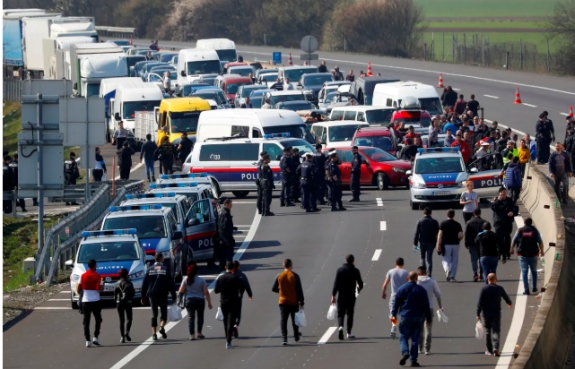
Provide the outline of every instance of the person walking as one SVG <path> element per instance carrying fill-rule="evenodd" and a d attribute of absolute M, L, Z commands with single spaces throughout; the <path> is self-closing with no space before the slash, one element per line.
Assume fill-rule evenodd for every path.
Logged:
<path fill-rule="evenodd" d="M 218 219 L 218 230 L 221 242 L 221 248 L 220 265 L 225 265 L 224 263 L 228 261 L 232 263 L 233 257 L 235 244 L 235 240 L 233 236 L 233 232 L 238 229 L 233 225 L 233 218 L 231 214 L 231 210 L 233 205 L 232 200 L 228 198 L 223 203 L 223 207 Z"/>
<path fill-rule="evenodd" d="M 424 209 L 424 217 L 418 221 L 415 232 L 414 241 L 414 249 L 417 250 L 418 245 L 420 252 L 420 265 L 425 266 L 429 273 L 430 278 L 432 274 L 433 262 L 433 252 L 436 244 L 439 231 L 439 225 L 438 221 L 432 218 L 432 210 L 429 206 Z"/>
<path fill-rule="evenodd" d="M 252 301 L 253 297 L 253 293 L 248 279 L 246 275 L 241 271 L 240 266 L 240 262 L 234 259 L 233 264 L 233 274 L 239 277 L 242 283 L 242 287 L 241 291 L 234 324 L 233 335 L 235 338 L 239 338 L 239 333 L 238 328 L 240 325 L 241 320 L 242 306 L 243 296 L 244 292 L 247 292 L 249 301 Z"/>
<path fill-rule="evenodd" d="M 546 118 L 545 111 L 539 115 L 539 119 L 536 125 L 536 136 L 537 160 L 538 164 L 547 164 L 549 157 L 550 153 L 550 149 L 549 145 L 555 138 L 553 123 Z"/>
<path fill-rule="evenodd" d="M 336 152 L 330 153 L 329 174 L 329 178 L 331 182 L 332 186 L 331 193 L 331 211 L 343 211 L 348 210 L 343 207 L 342 200 L 342 189 L 341 172 Z"/>
<path fill-rule="evenodd" d="M 127 341 L 131 342 L 130 331 L 132 325 L 133 315 L 132 306 L 133 308 L 133 301 L 135 294 L 135 288 L 129 278 L 129 271 L 123 267 L 119 273 L 120 278 L 115 287 L 114 292 L 114 299 L 116 303 L 116 309 L 118 313 L 120 323 L 121 343 L 125 343 Z"/>
<path fill-rule="evenodd" d="M 80 176 L 78 165 L 76 161 L 76 155 L 74 152 L 70 152 L 69 159 L 64 161 L 64 167 L 65 185 L 75 185 L 77 180 Z M 75 200 L 71 202 L 66 202 L 66 205 L 79 205 Z"/>
<path fill-rule="evenodd" d="M 155 153 L 158 148 L 157 144 L 153 141 L 151 134 L 146 134 L 146 142 L 142 146 L 140 156 L 140 164 L 144 160 L 148 182 L 154 182 L 156 181 L 155 177 L 154 158 Z"/>
<path fill-rule="evenodd" d="M 324 170 L 327 158 L 322 152 L 322 148 L 323 148 L 321 144 L 316 144 L 316 152 L 314 152 L 312 161 L 314 165 L 314 171 L 313 175 L 316 195 L 316 198 L 320 205 L 326 205 L 325 198 L 325 172 Z"/>
<path fill-rule="evenodd" d="M 294 341 L 297 342 L 301 339 L 302 334 L 295 322 L 295 315 L 298 311 L 303 309 L 305 304 L 303 290 L 299 275 L 293 272 L 293 263 L 291 259 L 285 259 L 283 263 L 284 271 L 277 276 L 272 287 L 272 292 L 279 293 L 280 322 L 282 337 L 283 338 L 282 345 L 288 345 L 288 333 L 287 326 L 288 318 L 291 317 L 294 334 Z"/>
<path fill-rule="evenodd" d="M 99 147 L 96 147 L 95 152 L 95 165 L 93 171 L 92 169 L 92 174 L 95 182 L 101 182 L 103 177 L 107 172 L 106 166 Z"/>
<path fill-rule="evenodd" d="M 293 164 L 292 163 L 291 151 L 289 147 L 283 149 L 284 154 L 280 160 L 280 168 L 281 174 L 282 188 L 280 198 L 280 206 L 285 207 L 296 206 L 292 201 L 293 194 L 291 190 L 292 176 L 294 173 L 292 171 Z"/>
<path fill-rule="evenodd" d="M 261 166 L 261 176 L 260 183 L 262 194 L 262 216 L 273 216 L 276 214 L 270 211 L 272 199 L 272 192 L 275 187 L 273 177 L 273 173 L 270 167 L 271 158 L 269 154 L 265 154 L 263 158 L 263 162 Z"/>
<path fill-rule="evenodd" d="M 438 252 L 442 254 L 442 263 L 446 276 L 447 281 L 452 282 L 456 282 L 456 276 L 458 267 L 459 251 L 459 243 L 463 238 L 463 231 L 460 223 L 454 220 L 455 212 L 453 209 L 449 209 L 447 213 L 447 219 L 440 224 L 440 229 L 438 237 L 437 246 Z"/>
<path fill-rule="evenodd" d="M 403 269 L 404 265 L 404 259 L 400 257 L 396 259 L 395 264 L 395 268 L 391 269 L 387 272 L 386 277 L 382 289 L 382 298 L 385 299 L 387 298 L 387 288 L 391 283 L 391 293 L 389 301 L 389 305 L 390 317 L 392 316 L 392 309 L 396 294 L 398 290 L 401 286 L 407 282 L 408 272 Z M 390 333 L 390 338 L 395 338 L 397 333 L 397 323 L 392 321 L 392 325 Z"/>
<path fill-rule="evenodd" d="M 507 192 L 505 188 L 499 188 L 499 194 L 491 203 L 491 208 L 493 212 L 493 224 L 496 234 L 501 238 L 501 248 L 503 260 L 502 262 L 506 264 L 506 260 L 510 257 L 509 253 L 511 244 L 511 234 L 514 222 L 514 218 L 518 213 L 518 208 L 513 200 L 507 196 Z"/>
<path fill-rule="evenodd" d="M 189 263 L 187 270 L 187 275 L 183 278 L 179 290 L 180 297 L 185 300 L 185 305 L 188 315 L 188 327 L 191 341 L 196 339 L 195 329 L 196 323 L 196 313 L 197 315 L 197 339 L 204 339 L 205 337 L 202 333 L 204 319 L 205 303 L 207 299 L 209 309 L 212 309 L 211 297 L 206 283 L 204 279 L 198 275 L 198 268 L 196 262 L 193 261 Z"/>
<path fill-rule="evenodd" d="M 125 130 L 124 127 L 123 121 L 119 121 L 117 129 L 114 132 L 112 136 L 112 145 L 116 145 L 117 150 L 120 151 L 123 146 L 124 142 L 126 142 L 129 132 L 126 128 Z"/>
<path fill-rule="evenodd" d="M 554 181 L 555 185 L 554 186 L 555 191 L 558 198 L 563 204 L 567 204 L 569 185 L 569 180 L 573 175 L 573 169 L 570 155 L 564 151 L 563 145 L 558 141 L 555 146 L 556 151 L 552 153 L 549 162 L 549 168 L 550 176 Z M 563 189 L 561 192 L 561 184 L 563 184 Z"/>
<path fill-rule="evenodd" d="M 491 355 L 500 356 L 499 345 L 499 340 L 501 320 L 501 299 L 503 298 L 510 309 L 512 308 L 512 302 L 504 288 L 496 284 L 497 282 L 497 277 L 495 273 L 490 273 L 487 277 L 488 284 L 482 288 L 477 306 L 477 313 L 476 319 L 479 323 L 481 319 L 481 315 L 483 315 L 483 323 L 486 347 L 485 355 Z"/>
<path fill-rule="evenodd" d="M 412 368 L 420 366 L 418 362 L 418 347 L 421 333 L 421 329 L 425 321 L 427 325 L 431 325 L 432 317 L 428 295 L 426 289 L 417 284 L 418 277 L 416 272 L 409 272 L 407 279 L 408 281 L 399 288 L 393 302 L 391 316 L 392 322 L 397 320 L 396 316 L 398 312 L 401 317 L 401 322 L 399 323 L 400 339 L 400 344 L 402 357 L 399 364 L 404 365 L 408 359 L 410 359 Z M 409 346 L 409 340 L 411 340 L 411 349 Z"/>
<path fill-rule="evenodd" d="M 12 159 L 8 154 L 3 157 L 3 191 L 13 191 L 16 186 L 14 180 L 14 176 L 12 168 L 10 167 L 10 163 Z M 8 215 L 12 214 L 13 209 L 12 200 L 3 200 L 3 212 Z"/>
<path fill-rule="evenodd" d="M 487 283 L 487 275 L 491 273 L 496 273 L 497 271 L 498 262 L 500 255 L 503 255 L 503 260 L 505 264 L 505 256 L 500 238 L 495 233 L 491 231 L 492 228 L 490 222 L 484 222 L 483 227 L 483 231 L 478 234 L 475 239 L 475 242 L 479 250 L 480 262 L 483 270 L 483 274 L 485 279 L 485 283 Z"/>
<path fill-rule="evenodd" d="M 263 191 L 262 182 L 263 178 L 262 173 L 262 166 L 264 162 L 264 156 L 268 154 L 265 150 L 260 153 L 260 159 L 257 163 L 257 166 L 258 178 L 256 179 L 257 195 L 256 207 L 258 211 L 258 214 L 262 215 L 263 209 Z"/>
<path fill-rule="evenodd" d="M 346 263 L 342 267 L 338 268 L 332 291 L 331 303 L 335 304 L 337 300 L 338 321 L 339 331 L 338 336 L 339 340 L 344 340 L 344 334 L 343 328 L 344 324 L 344 318 L 347 314 L 347 338 L 350 339 L 356 338 L 352 333 L 354 314 L 354 310 L 356 299 L 356 288 L 358 293 L 363 289 L 363 282 L 360 271 L 354 265 L 355 258 L 352 254 L 348 254 L 345 259 Z"/>
<path fill-rule="evenodd" d="M 505 178 L 504 182 L 506 187 L 510 192 L 513 202 L 516 202 L 519 198 L 520 192 L 522 185 L 522 172 L 519 163 L 519 157 L 513 157 L 510 163 L 505 172 Z"/>
<path fill-rule="evenodd" d="M 466 187 L 467 191 L 463 192 L 460 199 L 460 204 L 463 205 L 463 213 L 464 223 L 466 223 L 472 218 L 474 210 L 478 208 L 479 204 L 479 196 L 474 190 L 474 181 L 466 181 Z"/>
<path fill-rule="evenodd" d="M 120 158 L 119 163 L 120 175 L 120 179 L 125 180 L 129 180 L 130 172 L 132 165 L 132 156 L 134 153 L 128 142 L 124 142 L 123 147 L 119 153 Z"/>
<path fill-rule="evenodd" d="M 316 212 L 320 210 L 316 205 L 316 200 L 314 190 L 313 178 L 313 174 L 315 170 L 312 160 L 313 155 L 310 153 L 306 153 L 306 158 L 298 168 L 296 172 L 300 177 L 300 185 L 302 196 L 302 207 L 308 212 Z"/>
<path fill-rule="evenodd" d="M 530 293 L 528 283 L 528 272 L 531 271 L 532 292 L 537 294 L 537 268 L 538 256 L 543 257 L 544 255 L 544 251 L 542 239 L 540 233 L 534 225 L 533 227 L 533 221 L 530 217 L 524 220 L 524 226 L 518 229 L 513 239 L 510 254 L 514 254 L 514 247 L 517 246 L 517 253 L 522 274 L 524 289 L 523 295 L 529 295 Z"/>
<path fill-rule="evenodd" d="M 352 155 L 353 153 L 351 164 L 351 185 L 350 185 L 352 193 L 352 199 L 349 200 L 349 202 L 359 202 L 360 200 L 359 195 L 360 197 L 360 180 L 361 174 L 362 158 L 358 151 L 358 147 L 353 145 L 352 150 Z"/>
<path fill-rule="evenodd" d="M 475 242 L 477 235 L 483 231 L 483 225 L 486 221 L 481 218 L 481 210 L 478 206 L 473 213 L 473 217 L 466 223 L 465 230 L 465 238 L 464 243 L 470 254 L 471 264 L 474 275 L 473 276 L 473 281 L 475 282 L 484 280 L 483 275 L 483 269 L 480 260 L 479 246 Z"/>
<path fill-rule="evenodd" d="M 179 144 L 177 148 L 177 151 L 180 163 L 183 164 L 186 160 L 189 155 L 192 151 L 194 146 L 194 144 L 188 137 L 188 136 L 187 132 L 183 132 L 181 136 L 181 139 Z"/>
<path fill-rule="evenodd" d="M 90 347 L 93 345 L 100 346 L 99 339 L 100 330 L 102 321 L 100 299 L 100 293 L 104 290 L 103 278 L 96 272 L 97 264 L 96 260 L 92 259 L 88 261 L 88 269 L 85 273 L 81 275 L 79 280 L 76 285 L 76 292 L 80 297 L 80 301 L 83 317 L 84 334 L 86 341 L 86 347 Z M 94 335 L 92 340 L 90 340 L 90 323 L 91 315 L 94 315 L 95 325 Z"/>
<path fill-rule="evenodd" d="M 427 270 L 424 266 L 420 266 L 417 271 L 418 279 L 417 284 L 426 290 L 429 301 L 430 313 L 433 317 L 434 309 L 433 296 L 437 299 L 439 309 L 443 311 L 443 307 L 441 297 L 441 293 L 436 280 L 427 275 Z M 431 350 L 432 334 L 432 321 L 428 324 L 424 324 L 422 327 L 419 342 L 419 352 L 420 354 L 424 348 L 425 355 L 429 355 Z"/>
<path fill-rule="evenodd" d="M 167 335 L 164 327 L 167 320 L 167 314 L 168 294 L 171 294 L 172 302 L 176 301 L 177 296 L 171 271 L 164 264 L 164 257 L 162 253 L 156 253 L 155 258 L 155 263 L 147 269 L 142 285 L 141 293 L 142 299 L 142 305 L 145 305 L 148 299 L 152 310 L 152 315 L 151 324 L 153 336 L 153 341 L 157 340 L 157 327 L 158 309 L 160 312 L 160 327 L 159 332 L 162 336 L 162 338 L 167 339 Z"/>
<path fill-rule="evenodd" d="M 173 145 L 169 141 L 169 137 L 165 135 L 162 139 L 162 142 L 155 152 L 154 157 L 155 160 L 159 160 L 163 169 L 164 174 L 172 174 L 173 172 L 174 154 L 174 150 Z"/>
<path fill-rule="evenodd" d="M 233 349 L 232 341 L 236 319 L 235 317 L 237 312 L 241 294 L 243 293 L 242 288 L 242 282 L 238 276 L 233 274 L 233 265 L 232 261 L 227 261 L 225 267 L 225 273 L 222 274 L 216 279 L 216 283 L 214 291 L 216 294 L 220 294 L 220 306 L 224 318 L 223 322 L 224 326 L 226 341 L 226 349 Z"/>

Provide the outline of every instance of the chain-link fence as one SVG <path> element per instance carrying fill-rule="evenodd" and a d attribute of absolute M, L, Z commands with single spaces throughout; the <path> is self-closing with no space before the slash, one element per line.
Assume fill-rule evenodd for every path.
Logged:
<path fill-rule="evenodd" d="M 4 79 L 3 84 L 3 101 L 5 102 L 10 101 L 14 101 L 18 102 L 21 100 L 22 90 L 23 81 L 18 79 Z"/>

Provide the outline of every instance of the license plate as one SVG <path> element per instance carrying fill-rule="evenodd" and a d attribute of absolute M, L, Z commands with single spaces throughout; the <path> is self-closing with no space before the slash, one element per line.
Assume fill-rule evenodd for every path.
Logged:
<path fill-rule="evenodd" d="M 435 197 L 436 196 L 441 196 L 450 195 L 450 192 L 446 191 L 437 191 L 433 193 Z"/>
<path fill-rule="evenodd" d="M 116 286 L 105 286 L 104 288 L 104 292 L 110 292 L 114 291 L 115 287 Z"/>

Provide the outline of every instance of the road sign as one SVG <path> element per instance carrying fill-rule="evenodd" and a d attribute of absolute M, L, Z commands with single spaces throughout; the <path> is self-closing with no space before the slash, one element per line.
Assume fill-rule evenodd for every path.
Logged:
<path fill-rule="evenodd" d="M 105 133 L 106 129 L 104 113 L 105 109 L 104 99 L 95 97 L 93 98 L 78 98 L 60 97 L 59 102 L 59 115 L 58 115 L 60 131 L 64 134 L 64 146 L 86 146 L 89 140 L 89 145 L 102 145 L 106 144 Z"/>
<path fill-rule="evenodd" d="M 301 54 L 300 56 L 300 60 L 305 61 L 319 60 L 318 59 L 318 54 Z"/>
<path fill-rule="evenodd" d="M 68 96 L 72 95 L 73 91 L 72 86 L 72 82 L 69 80 L 25 80 L 23 83 L 23 88 L 22 95 L 35 95 L 39 93 L 43 95 Z"/>
<path fill-rule="evenodd" d="M 272 54 L 272 58 L 273 64 L 281 64 L 282 62 L 282 53 L 280 52 L 273 52 Z"/>
<path fill-rule="evenodd" d="M 304 36 L 301 41 L 300 44 L 301 49 L 306 53 L 310 54 L 313 53 L 318 50 L 319 44 L 317 38 L 313 36 L 309 35 L 308 36 Z"/>

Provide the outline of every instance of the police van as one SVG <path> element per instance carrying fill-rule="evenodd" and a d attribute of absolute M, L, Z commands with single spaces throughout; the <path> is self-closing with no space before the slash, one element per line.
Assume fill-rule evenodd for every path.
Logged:
<path fill-rule="evenodd" d="M 168 193 L 172 192 L 177 194 L 186 196 L 190 204 L 201 199 L 210 199 L 214 197 L 213 189 L 211 185 L 207 183 L 189 182 L 173 182 L 154 184 L 150 184 L 150 193 Z"/>
<path fill-rule="evenodd" d="M 482 197 L 494 196 L 501 185 L 500 175 L 501 169 L 481 171 L 474 167 L 467 170 L 458 146 L 452 148 L 419 148 L 411 170 L 405 173 L 409 176 L 410 198 L 410 205 L 414 211 L 419 208 L 421 204 L 459 202 L 462 193 L 466 191 L 465 186 L 467 181 L 473 181 L 475 185 L 475 191 Z"/>
<path fill-rule="evenodd" d="M 211 177 L 209 177 L 207 173 L 187 173 L 185 174 L 162 174 L 156 182 L 159 184 L 170 183 L 184 183 L 193 182 L 204 185 L 208 185 L 212 187 L 214 191 L 212 191 L 214 197 L 219 197 L 219 194 L 215 190 L 217 185 L 216 181 Z"/>
<path fill-rule="evenodd" d="M 81 277 L 88 269 L 88 262 L 93 259 L 97 262 L 97 271 L 104 280 L 104 290 L 100 295 L 102 300 L 113 300 L 115 284 L 119 279 L 119 273 L 122 268 L 128 270 L 129 277 L 135 288 L 135 298 L 140 298 L 142 284 L 146 269 L 146 255 L 140 244 L 135 228 L 129 229 L 118 229 L 102 231 L 84 231 L 74 260 L 67 260 L 66 265 L 73 267 L 70 278 L 71 298 L 71 305 L 73 309 L 78 309 L 79 296 L 76 292 L 76 286 L 79 282 Z"/>
<path fill-rule="evenodd" d="M 281 190 L 281 180 L 279 164 L 284 148 L 290 147 L 299 149 L 301 158 L 307 152 L 315 153 L 315 148 L 302 138 L 291 138 L 288 133 L 280 133 L 276 134 L 267 134 L 262 138 L 248 139 L 226 138 L 197 143 L 184 164 L 184 168 L 191 173 L 207 173 L 208 177 L 213 178 L 215 182 L 217 193 L 231 192 L 238 198 L 246 197 L 250 191 L 257 191 L 255 182 L 258 177 L 258 169 L 257 165 L 260 158 L 260 153 L 266 151 L 271 157 L 270 165 L 277 191 Z"/>

